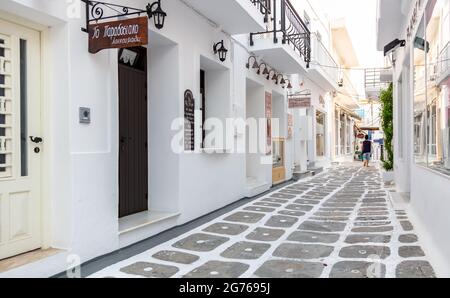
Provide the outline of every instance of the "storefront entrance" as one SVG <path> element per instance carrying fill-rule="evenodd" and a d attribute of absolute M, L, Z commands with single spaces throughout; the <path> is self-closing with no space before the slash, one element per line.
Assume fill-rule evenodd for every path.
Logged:
<path fill-rule="evenodd" d="M 7 22 L 0 19 L 0 259 L 2 259 L 41 248 L 42 244 L 41 237 L 42 230 L 41 219 L 41 156 L 43 148 L 43 139 L 41 134 L 40 61 L 40 33 L 36 31 Z"/>
<path fill-rule="evenodd" d="M 148 119 L 147 88 L 147 49 L 143 47 L 135 47 L 137 48 L 123 49 L 119 51 L 119 218 L 149 210 L 148 209 Z"/>

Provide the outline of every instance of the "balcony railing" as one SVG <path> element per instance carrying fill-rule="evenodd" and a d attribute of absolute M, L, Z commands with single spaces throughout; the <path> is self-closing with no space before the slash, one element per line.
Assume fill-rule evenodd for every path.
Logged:
<path fill-rule="evenodd" d="M 386 72 L 386 69 L 378 68 L 374 68 L 372 69 L 366 69 L 365 72 L 365 86 L 366 90 L 380 91 L 387 88 L 390 84 L 382 79 L 382 75 Z"/>
<path fill-rule="evenodd" d="M 447 44 L 441 52 L 437 63 L 438 68 L 437 71 L 438 76 L 442 79 L 446 79 L 443 77 L 449 75 L 450 65 L 450 43 L 447 43 Z"/>
<path fill-rule="evenodd" d="M 264 15 L 264 22 L 267 23 L 269 22 L 269 17 L 271 13 L 271 0 L 250 0 L 251 3 L 256 6 L 259 11 Z"/>
<path fill-rule="evenodd" d="M 295 52 L 297 52 L 304 60 L 308 69 L 311 61 L 311 33 L 289 0 L 273 0 L 271 13 L 272 11 L 273 26 L 272 30 L 269 29 L 264 32 L 250 33 L 250 45 L 254 46 L 254 36 L 271 33 L 273 36 L 274 43 L 278 43 L 281 34 L 282 39 L 282 43 L 291 45 Z M 281 9 L 279 15 L 277 13 L 277 8 Z"/>
<path fill-rule="evenodd" d="M 332 82 L 336 83 L 340 80 L 339 73 L 340 75 L 339 65 L 335 61 L 332 56 L 326 48 L 319 38 L 316 33 L 312 33 L 312 53 L 313 53 L 312 57 L 313 63 L 317 64 L 318 66 L 322 68 Z"/>

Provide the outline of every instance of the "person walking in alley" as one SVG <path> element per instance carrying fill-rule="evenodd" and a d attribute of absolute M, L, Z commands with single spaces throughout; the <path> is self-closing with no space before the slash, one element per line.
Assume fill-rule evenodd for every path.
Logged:
<path fill-rule="evenodd" d="M 372 149 L 372 143 L 369 139 L 369 136 L 367 135 L 365 136 L 365 140 L 363 143 L 362 153 L 363 157 L 364 167 L 369 167 L 370 159 L 371 161 Z"/>

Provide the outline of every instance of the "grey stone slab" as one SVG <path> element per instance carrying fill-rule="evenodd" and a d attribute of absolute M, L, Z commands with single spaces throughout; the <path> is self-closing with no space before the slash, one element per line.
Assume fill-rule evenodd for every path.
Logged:
<path fill-rule="evenodd" d="M 352 232 L 357 233 L 377 233 L 390 232 L 394 230 L 393 226 L 380 226 L 378 227 L 357 227 L 352 229 Z"/>
<path fill-rule="evenodd" d="M 278 208 L 282 206 L 281 204 L 265 202 L 257 202 L 253 203 L 253 205 L 258 206 L 269 207 L 274 208 Z"/>
<path fill-rule="evenodd" d="M 289 200 L 280 199 L 272 198 L 264 198 L 266 199 L 262 199 L 261 202 L 267 202 L 271 203 L 284 204 L 289 202 Z"/>
<path fill-rule="evenodd" d="M 286 210 L 282 210 L 278 212 L 279 214 L 288 216 L 301 217 L 305 215 L 307 213 L 300 211 Z"/>
<path fill-rule="evenodd" d="M 215 249 L 229 240 L 229 238 L 199 233 L 198 234 L 194 234 L 187 237 L 173 244 L 173 247 L 181 249 L 200 252 L 204 252 L 211 251 Z"/>
<path fill-rule="evenodd" d="M 386 265 L 380 263 L 376 263 L 353 261 L 343 261 L 335 264 L 332 269 L 329 277 L 332 278 L 384 278 L 386 273 Z"/>
<path fill-rule="evenodd" d="M 332 198 L 326 201 L 329 203 L 350 203 L 354 204 L 359 202 L 359 199 L 351 198 Z"/>
<path fill-rule="evenodd" d="M 348 212 L 350 213 L 354 211 L 354 208 L 333 208 L 327 207 L 323 207 L 319 209 L 319 212 Z"/>
<path fill-rule="evenodd" d="M 296 211 L 301 211 L 308 212 L 310 211 L 315 207 L 307 205 L 302 205 L 292 204 L 287 206 L 286 205 L 285 209 Z"/>
<path fill-rule="evenodd" d="M 368 204 L 375 203 L 386 203 L 386 199 L 363 199 L 363 203 L 370 203 Z"/>
<path fill-rule="evenodd" d="M 383 226 L 387 226 L 393 224 L 389 221 L 364 221 L 362 222 L 355 222 L 354 225 L 356 227 L 372 227 Z"/>
<path fill-rule="evenodd" d="M 238 212 L 229 216 L 224 219 L 225 221 L 236 222 L 253 224 L 258 222 L 264 218 L 265 214 L 249 212 Z"/>
<path fill-rule="evenodd" d="M 325 258 L 331 255 L 335 247 L 331 246 L 312 244 L 304 244 L 284 243 L 279 246 L 274 252 L 273 254 L 275 257 L 295 259 L 301 259 L 305 260 L 310 259 L 318 259 Z"/>
<path fill-rule="evenodd" d="M 170 266 L 144 262 L 138 262 L 120 269 L 121 272 L 132 275 L 145 277 L 146 278 L 169 278 L 176 274 L 179 270 L 179 268 L 174 266 Z"/>
<path fill-rule="evenodd" d="M 335 222 L 320 222 L 310 221 L 306 221 L 300 225 L 299 229 L 302 230 L 310 231 L 323 232 L 341 232 L 345 230 L 346 224 L 347 223 Z"/>
<path fill-rule="evenodd" d="M 434 271 L 430 263 L 426 261 L 404 261 L 397 266 L 396 271 L 396 277 L 399 278 L 435 278 L 436 276 Z"/>
<path fill-rule="evenodd" d="M 400 235 L 399 238 L 399 242 L 404 243 L 414 243 L 418 242 L 418 236 L 414 234 L 406 234 L 404 235 Z"/>
<path fill-rule="evenodd" d="M 164 250 L 166 251 L 161 251 L 153 255 L 152 257 L 159 260 L 176 263 L 183 264 L 191 264 L 199 260 L 199 256 L 182 252 L 174 251 L 170 251 Z"/>
<path fill-rule="evenodd" d="M 383 217 L 389 216 L 389 213 L 387 212 L 358 212 L 358 216 L 363 217 L 370 217 L 381 216 L 385 216 Z"/>
<path fill-rule="evenodd" d="M 351 212 L 327 212 L 319 211 L 313 214 L 316 216 L 327 217 L 347 217 L 351 215 Z"/>
<path fill-rule="evenodd" d="M 296 204 L 305 205 L 316 205 L 320 203 L 320 201 L 315 200 L 299 199 L 293 202 Z"/>
<path fill-rule="evenodd" d="M 399 248 L 399 255 L 404 258 L 425 257 L 424 256 L 426 255 L 420 246 L 402 246 L 400 247 Z"/>
<path fill-rule="evenodd" d="M 285 230 L 279 229 L 260 228 L 256 228 L 256 229 L 246 236 L 247 239 L 257 241 L 271 242 L 276 241 L 282 237 L 285 233 Z"/>
<path fill-rule="evenodd" d="M 295 231 L 288 237 L 288 241 L 307 243 L 318 243 L 331 244 L 336 243 L 339 239 L 340 235 L 338 234 L 331 234 L 319 233 L 300 231 Z"/>
<path fill-rule="evenodd" d="M 287 194 L 278 192 L 278 193 L 271 194 L 270 196 L 274 198 L 287 199 L 293 199 L 297 197 L 296 195 Z"/>
<path fill-rule="evenodd" d="M 357 234 L 353 235 L 350 235 L 346 238 L 345 243 L 351 244 L 364 243 L 380 243 L 385 244 L 390 243 L 391 239 L 391 235 L 371 234 Z"/>
<path fill-rule="evenodd" d="M 380 216 L 365 216 L 363 217 L 358 217 L 354 220 L 359 221 L 367 221 L 371 222 L 376 221 L 386 221 L 390 218 L 386 217 Z"/>
<path fill-rule="evenodd" d="M 261 243 L 245 242 L 238 242 L 224 251 L 221 256 L 225 258 L 236 259 L 243 259 L 252 260 L 260 258 L 271 246 L 270 244 Z"/>
<path fill-rule="evenodd" d="M 243 274 L 249 269 L 249 265 L 237 262 L 226 262 L 214 261 L 210 261 L 205 264 L 199 267 L 188 273 L 183 277 L 188 278 L 239 278 Z"/>
<path fill-rule="evenodd" d="M 346 222 L 350 219 L 347 217 L 317 217 L 313 216 L 309 218 L 309 220 L 318 221 L 335 221 L 342 222 Z"/>
<path fill-rule="evenodd" d="M 227 235 L 233 236 L 238 235 L 242 233 L 248 229 L 248 226 L 244 225 L 235 224 L 227 223 L 216 223 L 204 229 L 203 231 L 216 234 Z"/>
<path fill-rule="evenodd" d="M 323 207 L 340 208 L 352 208 L 356 207 L 356 203 L 329 203 L 327 202 L 322 205 Z"/>
<path fill-rule="evenodd" d="M 388 209 L 387 208 L 373 207 L 368 207 L 364 208 L 360 208 L 359 211 L 362 212 L 388 212 Z"/>
<path fill-rule="evenodd" d="M 414 228 L 411 222 L 409 221 L 400 221 L 400 223 L 404 231 L 410 231 L 414 230 Z"/>
<path fill-rule="evenodd" d="M 343 258 L 353 258 L 357 259 L 362 258 L 375 258 L 371 256 L 376 256 L 382 259 L 384 259 L 391 255 L 390 254 L 390 248 L 386 246 L 379 246 L 359 245 L 357 246 L 350 246 L 342 248 L 340 252 L 339 251 L 339 256 Z"/>
<path fill-rule="evenodd" d="M 293 261 L 271 260 L 264 263 L 253 275 L 260 278 L 319 278 L 323 271 L 324 267 L 325 266 L 321 263 L 299 262 Z"/>
<path fill-rule="evenodd" d="M 277 209 L 267 207 L 259 206 L 249 206 L 242 209 L 245 211 L 259 212 L 266 213 L 270 213 L 275 211 Z"/>
<path fill-rule="evenodd" d="M 298 222 L 299 219 L 297 217 L 293 217 L 281 215 L 274 215 L 276 216 L 272 216 L 266 223 L 265 226 L 279 228 L 287 228 L 291 227 Z"/>
<path fill-rule="evenodd" d="M 297 196 L 303 194 L 304 192 L 300 190 L 284 189 L 280 190 L 279 192 L 284 194 L 295 195 Z"/>

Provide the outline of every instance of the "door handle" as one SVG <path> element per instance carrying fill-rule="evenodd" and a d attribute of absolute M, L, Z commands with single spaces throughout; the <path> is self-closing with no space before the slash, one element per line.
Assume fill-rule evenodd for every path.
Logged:
<path fill-rule="evenodd" d="M 36 144 L 40 144 L 43 143 L 43 139 L 40 137 L 36 137 L 30 136 L 31 143 L 32 142 Z"/>

